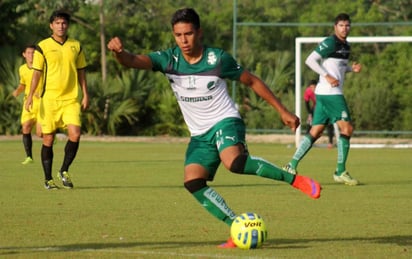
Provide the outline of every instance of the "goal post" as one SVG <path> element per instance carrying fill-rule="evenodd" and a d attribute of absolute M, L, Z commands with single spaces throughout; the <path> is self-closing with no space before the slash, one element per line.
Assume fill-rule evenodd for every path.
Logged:
<path fill-rule="evenodd" d="M 301 48 L 302 44 L 308 44 L 319 43 L 327 37 L 297 37 L 295 40 L 295 112 L 298 117 L 301 118 L 301 105 L 302 73 L 302 54 Z M 412 42 L 412 37 L 408 36 L 372 36 L 370 37 L 348 37 L 347 39 L 349 43 L 385 43 L 408 42 Z M 301 135 L 301 126 L 299 126 L 296 131 L 295 136 L 295 142 L 296 148 L 299 144 Z"/>

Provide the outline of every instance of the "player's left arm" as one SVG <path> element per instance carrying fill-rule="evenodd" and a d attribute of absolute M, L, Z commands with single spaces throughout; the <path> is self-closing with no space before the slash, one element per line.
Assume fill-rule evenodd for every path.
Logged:
<path fill-rule="evenodd" d="M 239 81 L 244 84 L 251 88 L 254 92 L 262 98 L 278 111 L 284 124 L 291 128 L 294 132 L 300 123 L 299 118 L 288 110 L 274 94 L 269 88 L 262 80 L 246 70 L 244 70 L 241 75 Z"/>
<path fill-rule="evenodd" d="M 89 105 L 89 98 L 88 94 L 87 85 L 86 75 L 85 68 L 81 69 L 78 69 L 78 79 L 80 86 L 82 90 L 82 97 L 81 106 L 83 110 L 87 109 Z"/>

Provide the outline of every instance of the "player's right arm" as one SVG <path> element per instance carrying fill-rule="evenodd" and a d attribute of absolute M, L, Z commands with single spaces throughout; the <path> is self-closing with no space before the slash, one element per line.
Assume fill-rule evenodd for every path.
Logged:
<path fill-rule="evenodd" d="M 25 105 L 25 109 L 29 112 L 32 107 L 33 96 L 38 84 L 40 79 L 42 75 L 42 71 L 38 70 L 34 70 L 33 73 L 30 89 L 30 91 L 27 97 L 27 99 Z"/>
<path fill-rule="evenodd" d="M 151 59 L 146 55 L 136 55 L 129 52 L 125 50 L 122 42 L 120 38 L 116 37 L 115 37 L 111 39 L 107 45 L 108 49 L 112 51 L 114 54 L 119 63 L 127 67 L 132 68 L 148 70 L 151 70 L 153 66 Z"/>
<path fill-rule="evenodd" d="M 320 54 L 318 52 L 314 51 L 306 58 L 305 63 L 309 68 L 321 76 L 324 77 L 328 74 L 326 69 L 320 64 L 322 58 Z"/>
<path fill-rule="evenodd" d="M 13 96 L 16 97 L 25 90 L 26 86 L 26 81 L 24 75 L 24 69 L 25 65 L 21 65 L 19 69 L 19 84 L 18 86 L 12 93 Z"/>
<path fill-rule="evenodd" d="M 339 86 L 339 80 L 338 80 L 334 77 L 328 74 L 327 70 L 320 64 L 322 57 L 318 52 L 314 51 L 307 57 L 306 61 L 305 59 L 305 64 L 315 72 L 326 79 L 331 85 L 332 87 L 336 87 Z"/>

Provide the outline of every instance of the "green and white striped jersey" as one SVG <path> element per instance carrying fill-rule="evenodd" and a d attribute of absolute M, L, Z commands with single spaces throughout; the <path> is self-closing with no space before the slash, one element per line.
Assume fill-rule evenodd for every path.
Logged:
<path fill-rule="evenodd" d="M 315 90 L 315 94 L 328 95 L 343 94 L 343 87 L 346 73 L 351 71 L 351 67 L 348 66 L 348 64 L 350 53 L 350 44 L 346 41 L 344 42 L 340 40 L 334 35 L 328 37 L 324 40 L 316 47 L 315 51 L 322 57 L 321 64 L 323 68 L 327 73 L 335 78 L 340 81 L 339 87 L 332 87 L 323 76 L 319 76 L 319 82 Z"/>
<path fill-rule="evenodd" d="M 218 48 L 213 48 L 205 46 L 201 60 L 194 64 L 190 64 L 185 60 L 181 51 L 178 47 L 170 48 L 163 51 L 151 52 L 149 56 L 153 64 L 153 71 L 159 71 L 165 74 L 169 81 L 179 105 L 186 123 L 192 136 L 200 135 L 206 132 L 217 123 L 223 119 L 230 117 L 241 117 L 233 101 L 228 93 L 227 84 L 225 79 L 238 80 L 244 69 L 236 62 L 232 56 L 223 50 Z"/>

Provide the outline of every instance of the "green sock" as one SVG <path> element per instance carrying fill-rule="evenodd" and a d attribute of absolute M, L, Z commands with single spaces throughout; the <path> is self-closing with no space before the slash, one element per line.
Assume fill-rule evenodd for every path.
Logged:
<path fill-rule="evenodd" d="M 207 186 L 193 193 L 194 196 L 207 211 L 220 220 L 224 222 L 229 226 L 231 225 L 236 216 L 236 215 L 228 206 L 225 201 L 213 188 Z"/>
<path fill-rule="evenodd" d="M 288 163 L 290 164 L 292 168 L 296 169 L 299 163 L 311 148 L 313 143 L 315 141 L 311 135 L 308 134 L 303 137 L 303 138 L 291 161 Z"/>
<path fill-rule="evenodd" d="M 245 166 L 244 170 L 244 174 L 255 175 L 275 180 L 287 182 L 287 183 L 292 184 L 292 183 L 294 179 L 294 175 L 291 174 L 286 172 L 280 168 L 273 164 L 263 159 L 258 157 L 248 156 Z"/>
<path fill-rule="evenodd" d="M 350 147 L 350 139 L 348 136 L 344 135 L 341 134 L 338 139 L 337 144 L 338 153 L 337 164 L 337 175 L 341 175 L 342 173 L 346 171 L 346 163 Z"/>

